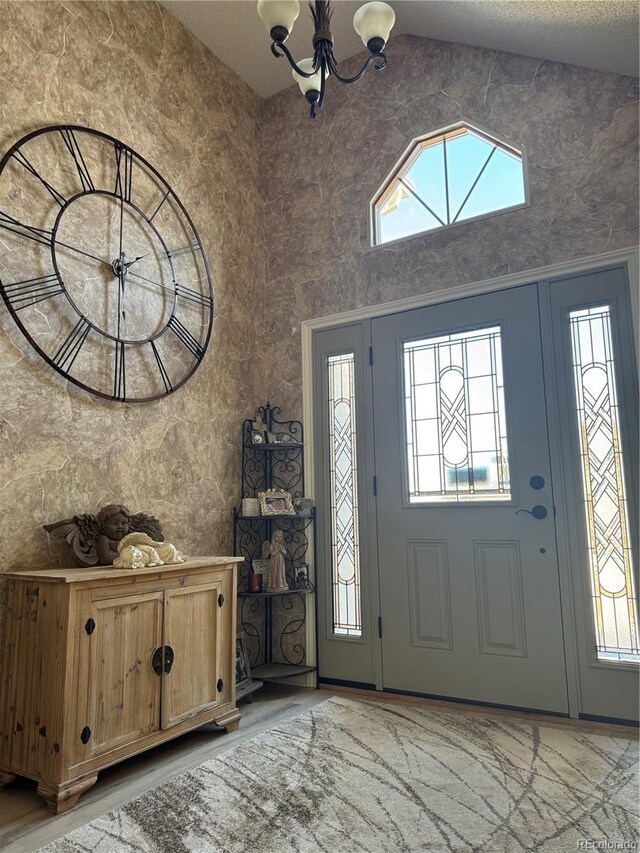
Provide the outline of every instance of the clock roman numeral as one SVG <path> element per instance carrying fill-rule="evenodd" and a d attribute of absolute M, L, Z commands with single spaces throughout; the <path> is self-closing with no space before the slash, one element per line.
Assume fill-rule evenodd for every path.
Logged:
<path fill-rule="evenodd" d="M 35 227 L 26 224 L 4 212 L 0 211 L 0 227 L 17 234 L 49 247 L 52 245 L 52 231 Z"/>
<path fill-rule="evenodd" d="M 197 242 L 190 245 L 178 248 L 179 249 L 169 250 L 167 254 L 169 258 L 174 258 L 189 252 L 202 251 L 202 247 Z"/>
<path fill-rule="evenodd" d="M 157 206 L 154 212 L 149 219 L 150 224 L 157 214 L 169 195 L 172 190 L 167 190 L 167 191 Z"/>
<path fill-rule="evenodd" d="M 113 395 L 114 399 L 124 401 L 126 398 L 126 378 L 125 355 L 125 344 L 121 341 L 116 341 L 114 375 L 114 384 Z"/>
<path fill-rule="evenodd" d="M 115 194 L 118 195 L 127 202 L 131 202 L 133 153 L 132 151 L 119 143 L 115 143 L 116 169 Z"/>
<path fill-rule="evenodd" d="M 83 191 L 92 193 L 95 189 L 90 173 L 84 159 L 79 145 L 72 129 L 68 128 L 61 128 L 60 133 L 77 169 Z"/>
<path fill-rule="evenodd" d="M 82 317 L 78 321 L 58 350 L 52 361 L 56 367 L 65 372 L 69 372 L 91 329 L 91 325 L 86 319 Z"/>
<path fill-rule="evenodd" d="M 22 151 L 17 151 L 13 153 L 12 157 L 40 181 L 47 191 L 60 206 L 64 208 L 67 199 L 43 178 L 23 153 Z"/>
<path fill-rule="evenodd" d="M 182 285 L 175 283 L 176 292 L 179 297 L 196 302 L 202 305 L 212 307 L 213 301 L 211 297 L 212 296 L 201 294 Z"/>
<path fill-rule="evenodd" d="M 8 284 L 1 287 L 5 299 L 16 312 L 30 305 L 34 305 L 40 302 L 64 293 L 64 289 L 55 273 L 50 275 Z"/>
<path fill-rule="evenodd" d="M 158 352 L 154 340 L 150 341 L 150 342 L 156 361 L 159 371 L 165 387 L 166 392 L 169 393 L 172 391 L 172 385 L 170 381 L 166 370 Z"/>
<path fill-rule="evenodd" d="M 167 324 L 185 347 L 190 351 L 195 358 L 199 360 L 203 357 L 204 353 L 203 349 L 197 340 L 179 320 L 173 315 Z"/>

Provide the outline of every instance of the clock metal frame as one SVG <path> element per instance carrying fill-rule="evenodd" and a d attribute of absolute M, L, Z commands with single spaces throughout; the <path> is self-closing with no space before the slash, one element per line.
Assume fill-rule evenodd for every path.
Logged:
<path fill-rule="evenodd" d="M 37 177 L 60 207 L 51 230 L 25 225 L 0 210 L 0 227 L 48 247 L 55 274 L 34 279 L 31 285 L 33 300 L 16 308 L 8 290 L 13 284 L 4 284 L 0 277 L 0 293 L 14 321 L 35 351 L 58 373 L 72 383 L 95 396 L 115 402 L 149 402 L 163 398 L 176 391 L 190 379 L 203 361 L 211 338 L 213 321 L 213 293 L 210 268 L 200 237 L 191 217 L 173 189 L 153 165 L 131 148 L 107 133 L 83 126 L 66 124 L 45 126 L 23 136 L 8 149 L 0 161 L 0 176 L 13 157 Z M 173 301 L 168 319 L 163 327 L 154 334 L 140 339 L 122 338 L 102 329 L 82 312 L 67 291 L 56 257 L 56 237 L 63 214 L 74 201 L 89 195 L 101 195 L 113 198 L 134 211 L 151 230 L 160 243 L 169 263 L 173 286 L 160 284 L 163 289 L 173 291 Z M 15 155 L 33 138 L 49 133 L 61 135 L 76 165 L 82 189 L 68 198 L 61 195 L 26 160 L 27 165 Z M 152 220 L 169 197 L 178 208 L 196 240 L 186 248 L 201 255 L 208 292 L 206 296 L 177 283 L 173 258 L 185 251 L 185 246 L 172 251 Z M 62 292 L 77 316 L 79 321 L 53 358 L 40 346 L 19 316 L 20 309 L 36 304 Z M 114 386 L 112 395 L 91 386 L 69 373 L 73 363 L 91 329 L 116 344 Z M 125 346 L 151 345 L 164 390 L 159 393 L 141 397 L 126 397 Z M 74 133 L 93 135 L 113 146 L 116 156 L 116 183 L 113 191 L 95 187 Z M 157 349 L 156 342 L 170 330 L 195 359 L 193 365 L 176 383 L 171 382 Z M 151 216 L 130 200 L 133 165 L 135 161 L 151 175 L 164 194 Z M 178 298 L 182 297 L 200 304 L 208 314 L 206 332 L 201 343 L 177 318 Z M 103 259 L 58 241 L 58 246 L 69 248 L 105 264 Z M 107 264 L 118 277 L 115 262 Z M 66 345 L 69 349 L 68 359 L 61 351 Z M 119 170 L 124 157 L 124 175 Z M 29 279 L 15 284 L 20 285 L 30 284 Z"/>

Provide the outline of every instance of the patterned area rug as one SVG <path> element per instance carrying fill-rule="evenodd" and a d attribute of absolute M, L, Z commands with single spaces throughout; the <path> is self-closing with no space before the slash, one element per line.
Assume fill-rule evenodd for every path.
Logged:
<path fill-rule="evenodd" d="M 562 853 L 584 849 L 640 849 L 638 830 L 638 741 L 558 726 L 539 726 L 507 718 L 437 709 L 417 704 L 332 698 L 313 709 L 246 742 L 41 849 L 42 853 L 248 853 L 307 853 L 395 853 L 409 851 L 496 853 Z M 620 842 L 620 846 L 591 846 L 600 842 Z"/>

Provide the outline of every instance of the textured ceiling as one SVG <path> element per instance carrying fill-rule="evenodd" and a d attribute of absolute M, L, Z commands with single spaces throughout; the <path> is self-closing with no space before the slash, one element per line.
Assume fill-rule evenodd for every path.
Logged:
<path fill-rule="evenodd" d="M 398 17 L 392 35 L 406 33 L 634 75 L 638 76 L 638 3 L 624 0 L 474 0 L 390 0 Z M 292 84 L 291 72 L 285 59 L 275 60 L 269 49 L 268 37 L 253 0 L 163 0 L 164 5 L 191 31 L 261 96 L 266 97 Z M 353 15 L 363 2 L 336 0 L 332 26 L 337 59 L 343 60 L 364 49 L 352 26 Z M 311 54 L 312 26 L 305 3 L 301 3 L 301 12 L 288 43 L 297 60 Z"/>

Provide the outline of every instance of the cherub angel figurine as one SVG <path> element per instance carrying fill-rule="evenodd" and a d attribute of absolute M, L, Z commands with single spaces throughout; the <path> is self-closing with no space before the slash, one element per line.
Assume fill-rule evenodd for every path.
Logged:
<path fill-rule="evenodd" d="M 128 534 L 118 542 L 117 549 L 118 555 L 113 562 L 114 568 L 135 569 L 145 567 L 161 566 L 167 564 L 178 564 L 186 562 L 186 557 L 171 543 L 155 541 L 146 534 L 138 532 Z"/>
<path fill-rule="evenodd" d="M 263 557 L 270 557 L 269 584 L 266 591 L 271 592 L 281 592 L 289 589 L 286 577 L 286 571 L 285 560 L 287 556 L 287 551 L 284 542 L 284 535 L 282 530 L 276 529 L 273 534 L 270 542 L 265 542 L 263 546 Z"/>
<path fill-rule="evenodd" d="M 63 540 L 68 549 L 75 564 L 84 567 L 92 567 L 98 565 L 112 565 L 114 560 L 118 555 L 118 544 L 128 534 L 134 532 L 146 533 L 153 540 L 162 541 L 164 537 L 159 519 L 145 513 L 131 514 L 125 506 L 113 504 L 101 508 L 96 515 L 85 514 L 43 526 L 53 540 Z"/>

